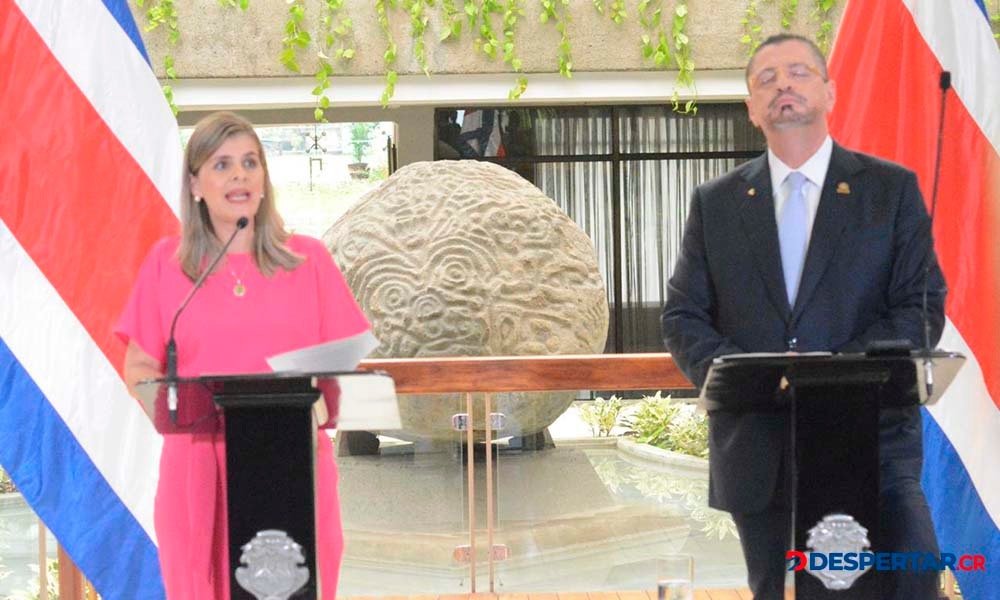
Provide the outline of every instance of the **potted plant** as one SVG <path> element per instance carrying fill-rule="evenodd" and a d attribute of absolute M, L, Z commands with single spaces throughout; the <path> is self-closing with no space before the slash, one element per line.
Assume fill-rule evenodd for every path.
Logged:
<path fill-rule="evenodd" d="M 351 133 L 350 144 L 352 148 L 352 155 L 354 162 L 348 165 L 350 176 L 354 179 L 367 179 L 369 175 L 368 165 L 364 160 L 372 141 L 372 134 L 376 125 L 375 123 L 352 123 L 350 130 Z"/>

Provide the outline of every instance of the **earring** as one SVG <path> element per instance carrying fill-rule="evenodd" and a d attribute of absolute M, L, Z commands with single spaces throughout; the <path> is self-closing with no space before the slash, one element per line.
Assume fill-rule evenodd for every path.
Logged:
<path fill-rule="evenodd" d="M 199 203 L 197 202 L 201 202 L 202 198 L 200 196 L 196 195 L 194 195 L 193 198 L 194 202 Z"/>
<path fill-rule="evenodd" d="M 266 194 L 262 193 L 260 195 L 260 200 L 264 200 L 265 199 L 265 195 Z"/>

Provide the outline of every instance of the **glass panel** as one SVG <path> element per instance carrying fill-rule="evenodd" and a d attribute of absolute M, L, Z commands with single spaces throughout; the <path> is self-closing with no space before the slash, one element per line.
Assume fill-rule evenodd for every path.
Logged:
<path fill-rule="evenodd" d="M 761 151 L 765 148 L 762 134 L 752 125 L 747 117 L 745 106 L 741 103 L 727 103 L 723 104 L 699 103 L 697 115 L 683 115 L 673 112 L 669 105 L 624 107 L 618 107 L 621 147 L 621 153 L 688 152 L 731 151 Z"/>
<path fill-rule="evenodd" d="M 535 184 L 576 222 L 594 243 L 599 270 L 604 278 L 609 305 L 613 302 L 613 286 L 611 282 L 613 270 L 612 204 L 613 200 L 611 162 L 568 162 L 564 163 L 541 163 L 534 165 Z"/>
<path fill-rule="evenodd" d="M 334 123 L 255 127 L 265 152 L 278 210 L 290 231 L 319 238 L 358 199 L 386 179 L 388 171 L 387 145 L 396 125 L 391 122 Z M 193 130 L 193 126 L 181 129 L 182 141 L 185 147 Z"/>
<path fill-rule="evenodd" d="M 742 159 L 690 159 L 686 160 L 632 161 L 622 162 L 623 229 L 622 240 L 623 336 L 626 352 L 664 351 L 660 334 L 659 315 L 666 298 L 666 283 L 671 275 L 679 254 L 691 196 L 695 187 L 734 168 Z"/>
<path fill-rule="evenodd" d="M 669 452 L 616 437 L 623 429 L 613 428 L 611 437 L 595 437 L 580 415 L 583 404 L 549 394 L 495 394 L 493 411 L 504 415 L 505 421 L 495 452 L 495 593 L 609 592 L 653 589 L 656 584 L 656 557 L 679 552 L 694 555 L 696 588 L 744 588 L 746 576 L 741 550 L 730 515 L 707 508 L 708 460 Z M 557 421 L 545 428 L 552 406 L 567 407 Z"/>
<path fill-rule="evenodd" d="M 5 472 L 0 468 L 0 598 L 38 597 L 39 587 L 39 530 L 41 526 L 38 518 L 15 488 Z M 57 544 L 51 532 L 45 530 L 47 560 L 52 564 L 57 558 Z M 49 585 L 50 595 L 56 588 L 55 573 L 49 570 Z"/>
<path fill-rule="evenodd" d="M 386 179 L 388 172 L 386 146 L 395 129 L 392 122 L 368 123 L 331 123 L 286 127 L 256 127 L 268 154 L 268 165 L 275 191 L 277 206 L 289 230 L 318 238 L 358 199 Z"/>
<path fill-rule="evenodd" d="M 484 153 L 536 184 L 577 222 L 594 243 L 612 313 L 606 350 L 613 353 L 617 348 L 614 299 L 616 287 L 622 290 L 620 345 L 625 352 L 663 351 L 658 318 L 683 232 L 690 195 L 695 186 L 721 174 L 744 161 L 747 157 L 699 158 L 706 153 L 728 154 L 761 152 L 765 146 L 762 136 L 749 122 L 742 103 L 716 104 L 704 103 L 696 116 L 678 115 L 667 106 L 565 107 L 438 111 L 438 141 L 448 134 L 454 138 L 474 132 L 482 139 L 475 145 L 486 149 Z M 687 153 L 689 158 L 645 162 L 620 161 L 620 199 L 616 197 L 612 179 L 616 171 L 614 162 L 571 160 L 582 155 L 599 156 L 612 150 L 608 143 L 612 110 L 619 121 L 623 159 L 630 153 Z M 616 207 L 621 206 L 621 282 L 614 281 L 613 220 Z M 559 156 L 558 162 L 533 162 L 530 157 Z M 480 153 L 468 151 L 465 156 L 476 158 Z M 450 126 L 453 134 L 441 133 Z"/>
<path fill-rule="evenodd" d="M 403 430 L 376 432 L 338 432 L 336 443 L 340 475 L 339 488 L 346 549 L 338 589 L 340 596 L 382 596 L 422 594 L 462 594 L 470 592 L 470 564 L 456 559 L 456 552 L 469 545 L 468 500 L 463 433 L 452 429 L 452 415 L 467 412 L 464 393 L 432 396 L 401 395 L 399 401 Z"/>
<path fill-rule="evenodd" d="M 552 108 L 470 109 L 466 110 L 436 109 L 436 159 L 482 158 L 510 158 L 566 155 L 570 156 L 611 154 L 611 110 L 607 108 L 568 107 Z"/>

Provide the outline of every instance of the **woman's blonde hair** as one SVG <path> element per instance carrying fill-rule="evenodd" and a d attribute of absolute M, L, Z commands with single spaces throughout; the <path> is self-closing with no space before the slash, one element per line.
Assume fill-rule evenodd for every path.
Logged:
<path fill-rule="evenodd" d="M 231 112 L 216 112 L 205 117 L 198 122 L 185 150 L 181 200 L 181 218 L 182 232 L 178 255 L 182 270 L 192 279 L 196 279 L 207 266 L 207 261 L 224 245 L 213 228 L 205 201 L 195 203 L 190 180 L 227 139 L 239 135 L 248 135 L 255 141 L 264 175 L 264 193 L 254 220 L 252 256 L 261 272 L 270 277 L 278 267 L 293 271 L 304 259 L 287 248 L 286 242 L 291 237 L 275 207 L 273 189 L 262 144 L 249 121 Z"/>

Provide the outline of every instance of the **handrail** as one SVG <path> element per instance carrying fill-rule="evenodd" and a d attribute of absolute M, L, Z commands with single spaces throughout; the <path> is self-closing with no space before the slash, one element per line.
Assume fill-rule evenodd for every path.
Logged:
<path fill-rule="evenodd" d="M 620 390 L 693 389 L 692 384 L 687 380 L 668 353 L 644 353 L 638 354 L 472 357 L 385 359 L 363 360 L 358 368 L 384 371 L 394 379 L 397 393 L 492 392 L 578 390 Z"/>
<path fill-rule="evenodd" d="M 393 378 L 397 393 L 498 392 L 576 390 L 624 390 L 689 389 L 693 388 L 668 353 L 644 353 L 638 354 L 472 357 L 381 359 L 363 360 L 359 369 L 383 371 Z M 80 586 L 75 584 L 79 571 L 69 558 L 60 553 L 60 571 L 66 578 L 60 577 L 60 598 L 67 600 L 84 600 Z"/>

